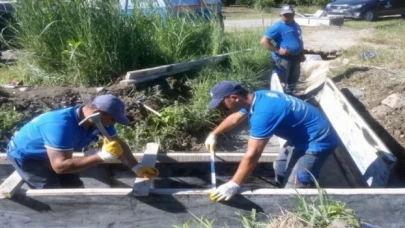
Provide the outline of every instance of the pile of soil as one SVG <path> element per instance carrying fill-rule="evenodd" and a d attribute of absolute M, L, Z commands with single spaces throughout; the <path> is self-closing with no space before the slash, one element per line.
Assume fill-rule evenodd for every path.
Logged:
<path fill-rule="evenodd" d="M 389 148 L 401 161 L 405 161 L 405 107 L 392 108 L 382 103 L 382 101 L 392 94 L 405 95 L 405 71 L 401 70 L 387 69 L 382 68 L 378 69 L 357 67 L 359 68 L 353 68 L 343 74 L 333 78 L 337 85 L 353 105 L 359 113 L 363 117 Z M 355 97 L 350 90 L 361 91 Z"/>
<path fill-rule="evenodd" d="M 91 101 L 91 99 L 97 95 L 106 94 L 112 94 L 118 96 L 125 102 L 127 115 L 133 124 L 144 121 L 148 115 L 152 115 L 150 112 L 136 104 L 137 99 L 145 99 L 144 103 L 150 107 L 158 111 L 170 102 L 179 101 L 186 101 L 190 96 L 190 89 L 184 82 L 182 78 L 178 79 L 171 77 L 164 79 L 146 83 L 135 86 L 129 86 L 117 84 L 106 87 L 64 87 L 60 86 L 26 87 L 22 86 L 12 89 L 4 88 L 0 88 L 0 108 L 3 110 L 13 110 L 24 115 L 24 119 L 16 126 L 17 129 L 35 117 L 47 111 L 68 107 L 80 104 L 85 104 Z M 0 151 L 3 151 L 5 145 L 14 132 L 2 132 L 6 137 L 0 140 Z M 153 95 L 159 93 L 159 98 Z"/>

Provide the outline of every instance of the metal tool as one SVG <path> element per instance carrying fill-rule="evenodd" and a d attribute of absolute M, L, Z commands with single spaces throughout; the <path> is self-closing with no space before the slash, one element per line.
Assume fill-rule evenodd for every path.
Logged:
<path fill-rule="evenodd" d="M 96 113 L 89 116 L 82 120 L 79 124 L 79 126 L 81 125 L 88 120 L 91 119 L 92 121 L 96 126 L 103 136 L 107 138 L 110 142 L 112 139 L 106 130 L 101 121 L 101 115 L 100 113 Z"/>
<path fill-rule="evenodd" d="M 152 112 L 160 117 L 162 117 L 162 115 L 158 112 L 153 109 L 145 104 L 144 105 L 144 100 L 142 99 L 138 99 L 136 102 L 137 105 L 141 106 L 141 105 L 148 110 Z"/>
<path fill-rule="evenodd" d="M 216 189 L 216 181 L 215 164 L 215 152 L 212 147 L 211 149 L 210 147 L 210 155 L 211 171 L 211 179 L 212 189 Z"/>
<path fill-rule="evenodd" d="M 108 141 L 112 141 L 112 138 L 106 130 L 101 121 L 101 115 L 100 113 L 96 113 L 87 117 L 80 122 L 79 121 L 79 126 L 81 125 L 88 120 L 91 119 L 96 126 L 100 132 Z M 124 164 L 128 164 L 127 163 L 126 159 L 122 156 L 118 159 Z"/>

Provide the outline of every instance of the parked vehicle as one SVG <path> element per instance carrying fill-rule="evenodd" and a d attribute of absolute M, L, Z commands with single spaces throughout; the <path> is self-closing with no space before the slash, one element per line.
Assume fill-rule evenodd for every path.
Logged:
<path fill-rule="evenodd" d="M 332 15 L 334 16 L 338 15 L 343 16 L 346 18 L 350 18 L 363 19 L 368 21 L 372 21 L 376 20 L 379 16 L 399 15 L 400 14 L 405 18 L 405 0 L 337 0 L 330 3 L 325 6 L 325 10 L 328 15 Z"/>
<path fill-rule="evenodd" d="M 142 9 L 142 12 L 148 14 L 155 13 L 164 18 L 168 15 L 173 14 L 177 15 L 182 16 L 188 15 L 206 19 L 207 20 L 211 20 L 215 15 L 220 19 L 222 24 L 222 2 L 219 0 L 138 0 L 136 8 Z M 121 7 L 122 11 L 128 14 L 132 13 L 135 7 L 134 6 L 133 0 L 120 0 Z"/>

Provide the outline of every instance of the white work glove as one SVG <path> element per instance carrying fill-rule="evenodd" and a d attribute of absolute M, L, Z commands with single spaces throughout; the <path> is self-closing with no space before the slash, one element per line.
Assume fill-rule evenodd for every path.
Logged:
<path fill-rule="evenodd" d="M 210 199 L 217 202 L 223 200 L 227 201 L 235 195 L 237 194 L 240 188 L 240 186 L 231 180 L 231 181 L 228 182 L 220 186 L 212 192 L 211 191 L 210 198 Z"/>
<path fill-rule="evenodd" d="M 123 154 L 123 150 L 120 143 L 119 142 L 114 140 L 109 142 L 105 137 L 104 139 L 104 143 L 101 152 L 98 153 L 98 154 L 103 161 L 112 161 L 118 159 Z"/>
<path fill-rule="evenodd" d="M 135 165 L 132 169 L 133 172 L 136 173 L 137 176 L 145 178 L 154 178 L 158 176 L 159 176 L 159 170 L 153 167 L 149 166 L 145 166 L 141 164 L 137 164 L 139 165 Z"/>
<path fill-rule="evenodd" d="M 205 142 L 206 149 L 210 151 L 215 151 L 215 147 L 217 142 L 216 140 L 217 136 L 211 133 L 210 133 L 206 139 Z"/>

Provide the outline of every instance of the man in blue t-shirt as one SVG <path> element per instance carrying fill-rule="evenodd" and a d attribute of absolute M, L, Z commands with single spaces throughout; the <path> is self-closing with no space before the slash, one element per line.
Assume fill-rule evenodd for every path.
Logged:
<path fill-rule="evenodd" d="M 275 135 L 287 140 L 287 144 L 282 149 L 273 165 L 275 170 L 276 180 L 280 185 L 286 188 L 297 188 L 314 187 L 313 177 L 318 178 L 320 170 L 330 154 L 334 151 L 338 144 L 339 138 L 327 118 L 315 107 L 297 98 L 276 91 L 264 90 L 253 92 L 246 91 L 238 82 L 224 81 L 216 84 L 211 90 L 211 101 L 208 107 L 224 109 L 232 112 L 207 138 L 205 143 L 208 149 L 214 149 L 217 136 L 232 129 L 248 116 L 250 123 L 250 137 L 247 150 L 232 180 L 218 187 L 211 195 L 211 199 L 218 201 L 223 199 L 227 200 L 237 193 L 239 187 L 254 169 L 266 145 L 271 137 Z"/>
<path fill-rule="evenodd" d="M 273 73 L 277 73 L 279 77 L 285 93 L 290 94 L 294 92 L 300 76 L 300 62 L 304 61 L 305 58 L 302 37 L 302 32 L 300 27 L 294 20 L 295 11 L 291 6 L 285 6 L 281 8 L 280 14 L 281 20 L 269 27 L 262 38 L 260 42 L 266 49 L 271 51 L 271 56 L 273 69 Z"/>
<path fill-rule="evenodd" d="M 72 188 L 83 187 L 83 183 L 79 177 L 78 172 L 104 162 L 119 159 L 125 160 L 126 165 L 139 176 L 146 177 L 154 177 L 158 175 L 159 171 L 154 168 L 138 164 L 129 148 L 127 144 L 118 137 L 114 126 L 116 122 L 123 125 L 130 125 L 130 121 L 125 114 L 125 105 L 118 97 L 111 95 L 101 95 L 96 97 L 88 104 L 47 112 L 35 118 L 21 128 L 12 138 L 7 147 L 8 159 L 20 175 L 29 186 L 36 189 L 51 188 Z M 100 133 L 92 119 L 86 118 L 100 112 L 101 122 L 112 139 L 111 141 L 104 139 L 104 143 L 102 149 L 98 153 L 79 158 L 72 157 L 74 151 L 81 151 L 85 148 L 98 141 Z"/>

